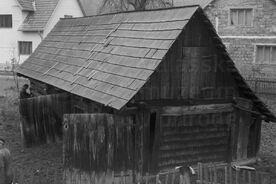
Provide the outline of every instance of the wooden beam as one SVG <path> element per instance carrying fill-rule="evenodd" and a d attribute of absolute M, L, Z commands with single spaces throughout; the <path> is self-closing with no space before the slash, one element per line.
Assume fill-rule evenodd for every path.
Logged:
<path fill-rule="evenodd" d="M 198 105 L 215 104 L 219 104 L 234 103 L 234 99 L 230 99 L 220 98 L 216 99 L 212 98 L 208 98 L 208 99 L 170 99 L 152 100 L 141 100 L 130 103 L 127 104 L 128 107 L 132 107 L 135 106 L 140 107 L 142 106 L 147 107 L 151 106 L 155 107 L 164 106 L 174 106 L 193 105 Z"/>
<path fill-rule="evenodd" d="M 163 115 L 179 115 L 196 114 L 201 114 L 216 113 L 225 112 L 229 112 L 233 111 L 233 105 L 230 103 L 226 103 L 228 104 L 217 104 L 205 105 L 187 106 L 169 106 L 163 107 L 162 114 Z"/>

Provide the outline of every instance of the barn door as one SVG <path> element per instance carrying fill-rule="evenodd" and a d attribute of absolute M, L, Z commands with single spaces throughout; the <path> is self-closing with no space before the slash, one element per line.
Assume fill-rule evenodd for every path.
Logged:
<path fill-rule="evenodd" d="M 137 135 L 135 125 L 131 116 L 120 116 L 109 114 L 97 113 L 99 114 L 72 114 L 64 116 L 64 151 L 63 155 L 65 171 L 66 184 L 76 183 L 89 184 L 87 183 L 104 184 L 119 183 L 122 181 L 129 183 L 133 183 L 135 174 L 138 167 L 137 155 L 137 150 L 140 146 L 135 146 L 135 139 L 139 139 L 139 135 Z"/>
<path fill-rule="evenodd" d="M 167 107 L 163 108 L 163 113 L 161 117 L 161 134 L 159 164 L 160 169 L 165 169 L 180 165 L 191 164 L 195 164 L 199 162 L 227 161 L 229 157 L 229 149 L 231 117 L 233 113 L 233 109 L 231 104 L 222 104 L 218 105 L 208 105 L 184 107 Z"/>

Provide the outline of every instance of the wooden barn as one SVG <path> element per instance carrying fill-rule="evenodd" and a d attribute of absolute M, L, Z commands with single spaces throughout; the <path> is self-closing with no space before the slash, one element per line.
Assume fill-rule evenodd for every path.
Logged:
<path fill-rule="evenodd" d="M 23 117 L 27 117 L 22 129 L 26 128 L 25 135 L 34 130 L 33 136 L 45 136 L 52 131 L 60 132 L 63 127 L 64 159 L 66 183 L 73 183 L 81 178 L 83 184 L 93 180 L 94 183 L 112 183 L 115 175 L 128 174 L 133 182 L 146 173 L 153 174 L 173 168 L 180 165 L 192 165 L 198 162 L 222 162 L 245 161 L 256 158 L 260 144 L 261 120 L 275 122 L 276 118 L 266 106 L 249 87 L 236 68 L 220 38 L 201 8 L 197 6 L 182 7 L 144 11 L 125 12 L 78 18 L 61 19 L 32 55 L 18 69 L 18 75 L 30 79 L 32 90 L 37 97 L 20 101 L 25 111 L 36 108 L 36 113 L 23 113 Z M 39 119 L 33 120 L 33 116 L 43 116 L 38 109 L 43 108 L 54 96 L 53 107 L 58 108 L 61 103 L 62 109 L 58 114 L 60 120 L 54 122 L 59 124 L 46 129 L 53 122 L 51 118 L 41 123 Z M 37 102 L 45 105 L 35 107 L 31 104 Z M 63 126 L 61 123 L 63 115 Z"/>

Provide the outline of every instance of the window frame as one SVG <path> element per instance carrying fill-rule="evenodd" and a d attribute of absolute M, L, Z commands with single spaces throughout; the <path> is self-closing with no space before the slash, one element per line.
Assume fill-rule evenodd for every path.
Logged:
<path fill-rule="evenodd" d="M 5 17 L 10 17 L 10 23 L 8 26 L 4 25 L 6 26 L 1 26 L 1 22 L 0 24 L 0 28 L 13 28 L 13 15 L 11 14 L 0 14 L 0 17 L 3 16 L 3 17 L 7 16 Z M 0 18 L 0 19 L 1 19 L 2 18 Z"/>
<path fill-rule="evenodd" d="M 31 55 L 33 51 L 33 42 L 31 41 L 18 41 L 18 54 L 21 55 Z M 32 47 L 27 49 L 31 51 L 27 53 L 21 53 L 22 49 L 21 51 L 21 45 L 19 45 L 23 43 L 30 43 L 31 45 L 30 46 Z"/>
<path fill-rule="evenodd" d="M 275 63 L 271 63 L 272 59 L 271 61 L 268 62 L 270 63 L 258 63 L 257 60 L 257 51 L 258 47 L 269 47 L 274 48 L 272 47 L 276 48 L 276 44 L 272 43 L 258 43 L 254 44 L 254 51 L 253 58 L 254 56 L 253 63 L 253 64 L 260 65 L 276 65 L 276 61 Z M 270 54 L 272 54 L 271 52 Z"/>
<path fill-rule="evenodd" d="M 238 7 L 229 7 L 228 14 L 228 26 L 233 27 L 252 27 L 254 26 L 254 22 L 255 8 L 252 6 L 242 6 Z M 242 25 L 236 24 L 238 25 L 232 24 L 231 23 L 231 12 L 234 10 L 252 10 L 252 17 L 250 25 Z"/>

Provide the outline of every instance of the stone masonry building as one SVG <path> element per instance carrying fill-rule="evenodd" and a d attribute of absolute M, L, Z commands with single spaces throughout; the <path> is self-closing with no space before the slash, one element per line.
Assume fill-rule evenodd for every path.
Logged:
<path fill-rule="evenodd" d="M 218 33 L 221 37 L 227 47 L 228 51 L 243 75 L 247 77 L 276 78 L 276 0 L 197 0 L 175 0 L 174 5 L 179 6 L 196 3 L 202 6 L 211 21 L 216 28 Z"/>

